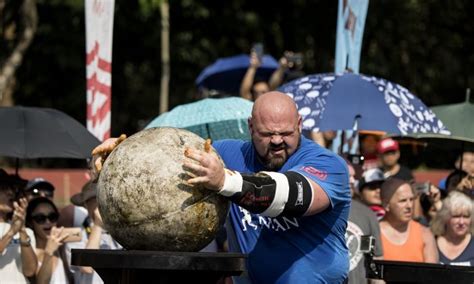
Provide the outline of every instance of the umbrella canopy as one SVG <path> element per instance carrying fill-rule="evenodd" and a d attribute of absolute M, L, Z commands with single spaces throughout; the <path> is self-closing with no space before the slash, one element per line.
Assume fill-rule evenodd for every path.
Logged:
<path fill-rule="evenodd" d="M 474 151 L 474 139 L 450 135 L 437 134 L 431 133 L 415 133 L 417 134 L 399 135 L 391 135 L 392 138 L 399 141 L 403 144 L 410 144 L 427 148 L 439 149 L 458 152 L 470 151 Z"/>
<path fill-rule="evenodd" d="M 311 75 L 292 81 L 280 87 L 279 90 L 293 98 L 303 119 L 303 127 L 307 130 L 323 131 L 330 130 L 348 130 L 353 129 L 356 122 L 356 130 L 380 131 L 397 134 L 420 133 L 438 133 L 447 134 L 451 133 L 427 106 L 405 88 L 397 84 L 383 79 L 361 74 L 346 73 L 340 74 L 327 73 Z"/>
<path fill-rule="evenodd" d="M 194 83 L 199 87 L 203 87 L 210 89 L 222 91 L 230 93 L 235 93 L 239 91 L 242 80 L 249 65 L 250 59 L 249 55 L 242 54 L 236 56 L 228 57 L 219 59 L 202 71 Z M 262 64 L 257 70 L 255 78 L 263 78 L 267 81 L 273 72 L 278 68 L 278 63 L 271 55 L 264 55 L 262 59 Z"/>
<path fill-rule="evenodd" d="M 253 103 L 245 99 L 237 97 L 230 97 L 228 98 L 207 98 L 196 102 L 178 106 L 172 110 L 159 116 L 149 123 L 145 128 L 158 127 L 172 127 L 183 128 L 195 133 L 203 138 L 210 138 L 214 140 L 225 139 L 248 139 L 249 137 L 247 120 L 251 114 Z"/>
<path fill-rule="evenodd" d="M 454 161 L 460 157 L 461 167 L 464 162 L 461 154 L 465 152 L 474 152 L 474 139 L 449 135 L 426 133 L 416 133 L 418 134 L 400 135 L 391 135 L 393 139 L 398 140 L 401 145 L 407 145 L 411 146 L 411 151 L 416 156 L 415 160 L 422 161 L 433 167 L 439 167 L 450 168 L 454 163 Z"/>
<path fill-rule="evenodd" d="M 466 96 L 466 100 L 464 103 L 454 104 L 435 106 L 431 108 L 436 115 L 444 122 L 453 135 L 470 139 L 474 139 L 474 104 L 470 103 L 470 96 L 468 90 Z"/>
<path fill-rule="evenodd" d="M 48 108 L 26 107 L 0 107 L 0 131 L 1 135 L 0 144 L 0 155 L 2 156 L 26 159 L 37 158 L 73 158 L 84 159 L 90 157 L 92 149 L 101 143 L 97 138 L 96 138 L 80 123 L 66 114 L 58 110 Z"/>

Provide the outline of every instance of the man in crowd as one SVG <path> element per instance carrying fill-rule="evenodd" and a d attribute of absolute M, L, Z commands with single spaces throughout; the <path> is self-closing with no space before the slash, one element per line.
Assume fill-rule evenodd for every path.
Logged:
<path fill-rule="evenodd" d="M 389 178 L 382 184 L 381 193 L 382 203 L 386 212 L 384 218 L 380 221 L 380 225 L 384 255 L 384 259 L 389 260 L 401 261 L 434 263 L 438 263 L 438 253 L 434 237 L 429 228 L 423 226 L 417 222 L 412 220 L 413 216 L 415 195 L 411 186 L 406 181 L 395 178 Z"/>
<path fill-rule="evenodd" d="M 354 198 L 355 184 L 355 171 L 352 165 L 348 163 L 350 179 L 349 178 L 351 193 L 353 196 L 346 235 L 346 242 L 349 249 L 350 263 L 349 284 L 370 283 L 381 283 L 380 280 L 373 280 L 367 281 L 364 254 L 360 249 L 361 241 L 362 236 L 371 236 L 375 239 L 374 256 L 377 258 L 382 258 L 383 254 L 382 246 L 380 236 L 380 230 L 377 217 L 368 207 Z"/>
<path fill-rule="evenodd" d="M 53 200 L 55 187 L 49 182 L 43 178 L 39 177 L 28 181 L 28 182 L 25 188 L 24 187 L 24 192 L 28 201 L 29 201 L 36 197 L 45 197 L 51 200 Z"/>
<path fill-rule="evenodd" d="M 404 166 L 399 164 L 400 154 L 399 143 L 391 138 L 386 138 L 378 142 L 377 149 L 379 156 L 381 166 L 386 178 L 389 177 L 393 177 L 407 181 L 412 182 L 415 180 L 411 172 L 411 170 Z"/>
<path fill-rule="evenodd" d="M 369 207 L 372 211 L 376 213 L 377 218 L 380 219 L 384 216 L 385 212 L 382 206 L 380 191 L 381 185 L 385 180 L 383 172 L 377 168 L 372 168 L 363 172 L 362 177 L 359 183 L 359 195 L 362 202 Z"/>
<path fill-rule="evenodd" d="M 250 280 L 254 283 L 344 283 L 349 266 L 345 235 L 350 206 L 350 194 L 347 167 L 343 159 L 301 136 L 301 118 L 292 99 L 280 92 L 271 92 L 261 95 L 255 102 L 249 124 L 252 141 L 229 140 L 217 141 L 214 145 L 224 161 L 226 169 L 215 154 L 190 149 L 186 151 L 187 160 L 183 166 L 195 176 L 187 181 L 191 184 L 199 184 L 226 197 L 233 202 L 231 209 L 228 239 L 231 250 L 248 254 L 247 270 L 249 279 L 234 279 L 239 282 Z M 111 151 L 117 144 L 117 139 L 109 139 L 96 149 L 93 153 L 101 154 Z"/>

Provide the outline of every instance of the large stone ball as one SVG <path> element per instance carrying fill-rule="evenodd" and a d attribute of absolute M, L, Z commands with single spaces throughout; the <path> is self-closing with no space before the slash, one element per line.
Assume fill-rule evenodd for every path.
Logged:
<path fill-rule="evenodd" d="M 204 150 L 204 139 L 191 132 L 175 128 L 151 128 L 137 133 L 123 141 L 109 156 L 106 160 L 99 178 L 97 195 L 99 208 L 105 227 L 118 242 L 127 249 L 171 251 L 198 251 L 210 243 L 225 220 L 228 209 L 228 202 L 222 197 L 200 186 L 190 186 L 185 182 L 188 177 L 184 171 L 182 165 L 185 159 L 184 152 L 186 147 Z"/>

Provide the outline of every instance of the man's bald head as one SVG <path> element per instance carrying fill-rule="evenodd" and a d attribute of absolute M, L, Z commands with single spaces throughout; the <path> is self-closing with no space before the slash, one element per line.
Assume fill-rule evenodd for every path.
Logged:
<path fill-rule="evenodd" d="M 273 91 L 261 95 L 255 102 L 253 106 L 252 113 L 252 117 L 261 120 L 262 116 L 271 118 L 271 117 L 275 116 L 279 117 L 283 115 L 297 119 L 299 117 L 295 102 L 288 96 L 283 93 L 277 91 Z"/>

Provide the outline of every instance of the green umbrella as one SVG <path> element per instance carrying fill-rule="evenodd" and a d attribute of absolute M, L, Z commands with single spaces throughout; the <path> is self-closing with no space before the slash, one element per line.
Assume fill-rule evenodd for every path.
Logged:
<path fill-rule="evenodd" d="M 466 92 L 466 100 L 464 103 L 445 105 L 436 106 L 431 108 L 436 115 L 447 127 L 451 131 L 451 135 L 465 138 L 474 139 L 474 104 L 470 103 L 470 92 L 469 88 Z"/>
<path fill-rule="evenodd" d="M 408 145 L 412 146 L 412 151 L 416 158 L 420 153 L 427 161 L 436 162 L 440 162 L 434 164 L 439 165 L 439 163 L 453 165 L 455 160 L 464 152 L 474 152 L 474 139 L 449 135 L 422 133 L 415 133 L 417 134 L 399 135 L 392 135 L 390 137 L 396 140 L 402 145 Z M 463 160 L 461 157 L 460 162 L 462 168 Z"/>
<path fill-rule="evenodd" d="M 183 128 L 195 133 L 203 138 L 211 138 L 212 140 L 229 139 L 244 139 L 248 140 L 250 137 L 248 131 L 248 119 L 251 114 L 251 110 L 253 105 L 251 101 L 237 97 L 229 97 L 227 98 L 208 98 L 192 103 L 181 105 L 157 117 L 146 126 L 146 128 L 157 127 L 172 127 Z"/>

